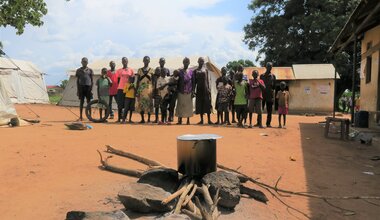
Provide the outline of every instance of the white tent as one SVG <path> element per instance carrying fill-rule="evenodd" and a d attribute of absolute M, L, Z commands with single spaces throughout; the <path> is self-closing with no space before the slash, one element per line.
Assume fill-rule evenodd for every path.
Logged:
<path fill-rule="evenodd" d="M 77 90 L 76 79 L 75 75 L 76 69 L 68 70 L 69 81 L 63 93 L 63 96 L 58 105 L 69 106 L 79 106 L 79 101 L 77 95 Z M 217 92 L 215 86 L 215 81 L 221 74 L 220 70 L 208 57 L 204 57 L 206 66 L 209 72 L 209 81 L 211 89 L 212 97 L 212 104 L 214 105 Z M 115 61 L 116 65 L 116 69 L 122 68 L 121 59 L 120 57 L 118 60 L 113 59 L 107 59 L 97 60 L 89 64 L 88 66 L 93 69 L 95 77 L 94 84 L 99 77 L 103 67 L 109 69 L 109 63 L 111 60 Z M 169 69 L 171 73 L 175 70 L 183 67 L 182 60 L 183 62 L 183 57 L 169 57 L 165 58 L 166 62 L 165 67 Z M 143 66 L 143 59 L 129 58 L 128 66 L 134 69 L 135 73 L 136 71 Z M 190 68 L 196 68 L 198 64 L 198 57 L 192 56 L 194 57 L 189 57 L 190 61 Z M 150 66 L 153 68 L 159 67 L 159 58 L 151 58 Z M 93 91 L 94 97 L 97 97 L 96 87 L 94 85 Z"/>
<path fill-rule="evenodd" d="M 17 114 L 15 109 L 9 97 L 8 96 L 4 86 L 3 85 L 2 81 L 0 79 L 0 125 L 3 125 L 8 124 L 11 119 L 17 117 Z"/>
<path fill-rule="evenodd" d="M 32 63 L 28 61 L 17 60 L 5 58 L 0 58 L 0 81 L 2 81 L 2 86 L 6 93 L 13 103 L 48 103 L 49 101 L 45 83 L 43 77 L 43 73 Z"/>

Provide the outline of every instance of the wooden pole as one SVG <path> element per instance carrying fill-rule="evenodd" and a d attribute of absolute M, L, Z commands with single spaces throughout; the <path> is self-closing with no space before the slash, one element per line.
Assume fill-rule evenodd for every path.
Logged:
<path fill-rule="evenodd" d="M 335 68 L 335 65 L 334 68 L 334 73 L 335 71 L 334 78 L 334 88 L 333 92 L 334 90 L 333 99 L 333 118 L 335 118 L 336 106 L 337 108 L 336 104 L 337 102 L 336 98 L 337 99 L 336 95 L 337 87 L 336 89 L 337 82 L 336 84 L 337 76 L 337 72 Z"/>
<path fill-rule="evenodd" d="M 357 53 L 357 36 L 356 34 L 354 40 L 353 57 L 353 64 L 352 87 L 351 108 L 351 123 L 354 124 L 354 107 L 355 97 L 356 79 L 356 75 L 357 69 L 356 71 Z"/>

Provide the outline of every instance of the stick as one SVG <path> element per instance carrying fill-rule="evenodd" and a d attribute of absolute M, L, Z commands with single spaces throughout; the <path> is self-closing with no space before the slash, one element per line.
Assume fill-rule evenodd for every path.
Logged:
<path fill-rule="evenodd" d="M 195 196 L 195 202 L 198 207 L 200 210 L 202 216 L 202 220 L 213 220 L 212 215 L 208 213 L 204 206 L 201 203 L 198 197 L 199 196 Z"/>
<path fill-rule="evenodd" d="M 202 194 L 205 202 L 208 207 L 209 208 L 203 208 L 207 214 L 211 216 L 211 219 L 217 219 L 219 216 L 219 212 L 217 208 L 217 204 L 219 201 L 220 200 L 219 195 L 219 191 L 220 189 L 218 188 L 216 193 L 213 199 L 212 199 L 209 191 L 207 186 L 204 184 L 202 184 L 202 186 L 197 188 L 198 192 Z M 200 208 L 201 213 L 202 213 L 202 209 Z M 198 203 L 197 206 L 199 207 Z"/>
<path fill-rule="evenodd" d="M 213 203 L 212 199 L 209 193 L 208 188 L 205 184 L 202 183 L 202 186 L 197 188 L 198 191 L 202 194 L 207 205 L 211 206 Z"/>
<path fill-rule="evenodd" d="M 107 150 L 106 151 L 110 153 L 115 154 L 119 156 L 127 157 L 128 158 L 144 164 L 150 167 L 167 167 L 156 161 L 151 160 L 137 155 L 132 153 L 126 152 L 116 149 L 109 145 L 106 145 Z"/>
<path fill-rule="evenodd" d="M 162 201 L 161 203 L 165 205 L 167 204 L 179 196 L 185 191 L 188 184 L 187 182 L 184 186 L 183 186 L 178 190 L 163 200 Z"/>
<path fill-rule="evenodd" d="M 262 202 L 266 204 L 268 200 L 268 199 L 263 192 L 253 189 L 243 186 L 245 185 L 240 185 L 240 192 L 241 194 L 245 194 L 254 199 L 257 201 L 258 201 Z"/>
<path fill-rule="evenodd" d="M 181 195 L 178 201 L 174 212 L 175 214 L 179 214 L 182 206 L 182 204 L 184 201 L 187 195 L 192 188 L 193 186 L 194 188 L 194 180 L 191 180 L 190 184 L 186 186 L 186 188 L 182 194 Z"/>
<path fill-rule="evenodd" d="M 198 213 L 200 214 L 200 210 L 198 208 L 192 201 L 193 200 L 190 200 L 187 205 L 186 208 L 195 214 L 199 214 Z"/>
<path fill-rule="evenodd" d="M 215 195 L 213 199 L 213 204 L 210 208 L 210 213 L 212 213 L 212 217 L 213 219 L 217 219 L 220 215 L 219 211 L 218 210 L 217 206 L 220 200 L 219 194 L 220 190 L 220 188 L 218 188 Z"/>
<path fill-rule="evenodd" d="M 342 208 L 331 203 L 326 199 L 324 199 L 324 203 L 325 202 L 332 207 L 339 209 L 344 215 L 348 215 L 352 216 L 350 215 L 354 215 L 356 214 L 355 211 L 350 210 L 343 208 Z"/>
<path fill-rule="evenodd" d="M 238 171 L 231 168 L 226 167 L 222 165 L 218 164 L 218 167 L 225 170 L 239 174 L 243 176 L 249 180 L 249 181 L 258 185 L 262 187 L 266 187 L 275 191 L 278 192 L 286 193 L 291 195 L 295 195 L 312 198 L 332 200 L 341 200 L 362 199 L 369 199 L 380 200 L 380 196 L 341 196 L 343 197 L 335 196 L 324 196 L 310 193 L 300 192 L 295 192 L 288 190 L 279 188 L 275 186 L 275 187 L 269 185 L 258 181 Z"/>
<path fill-rule="evenodd" d="M 195 183 L 192 189 L 192 190 L 189 195 L 186 196 L 185 200 L 182 205 L 182 207 L 186 206 L 190 200 L 191 200 L 195 193 L 197 189 L 197 185 Z"/>
<path fill-rule="evenodd" d="M 143 173 L 137 170 L 127 169 L 121 168 L 111 165 L 108 163 L 108 159 L 112 157 L 113 156 L 108 156 L 104 161 L 102 155 L 98 149 L 97 151 L 99 154 L 100 158 L 100 162 L 102 165 L 101 167 L 105 170 L 112 172 L 121 174 L 133 177 L 137 177 L 137 178 L 141 177 L 142 174 Z"/>

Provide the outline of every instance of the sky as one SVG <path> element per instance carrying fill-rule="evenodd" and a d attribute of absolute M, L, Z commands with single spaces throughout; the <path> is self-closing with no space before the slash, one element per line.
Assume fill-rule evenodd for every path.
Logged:
<path fill-rule="evenodd" d="M 43 17 L 44 25 L 40 27 L 35 27 L 28 25 L 22 35 L 16 35 L 16 31 L 13 27 L 0 28 L 0 40 L 3 44 L 5 53 L 13 59 L 29 60 L 33 62 L 46 74 L 45 79 L 48 85 L 59 84 L 61 80 L 67 79 L 67 71 L 79 67 L 81 57 L 88 57 L 90 63 L 97 59 L 119 59 L 124 56 L 138 58 L 145 56 L 156 57 L 207 55 L 220 67 L 224 66 L 229 60 L 246 59 L 255 60 L 257 53 L 248 49 L 242 40 L 244 35 L 243 27 L 250 22 L 253 12 L 247 9 L 250 0 L 99 0 L 72 0 L 68 2 L 64 0 L 46 0 L 48 11 L 47 15 Z"/>

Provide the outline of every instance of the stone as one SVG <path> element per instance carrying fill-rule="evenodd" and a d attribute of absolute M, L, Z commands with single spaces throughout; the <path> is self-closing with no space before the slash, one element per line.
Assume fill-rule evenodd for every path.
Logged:
<path fill-rule="evenodd" d="M 171 203 L 164 205 L 160 202 L 172 194 L 158 187 L 152 186 L 148 184 L 138 183 L 133 183 L 133 182 L 125 185 L 122 190 L 118 193 L 118 197 L 120 201 L 128 211 L 129 210 L 142 213 L 158 212 L 159 213 L 171 211 L 174 207 L 174 200 Z"/>
<path fill-rule="evenodd" d="M 372 134 L 364 133 L 359 133 L 358 137 L 357 137 L 360 141 L 361 144 L 371 145 L 372 143 L 373 136 Z"/>
<path fill-rule="evenodd" d="M 115 210 L 117 211 L 105 212 L 91 212 L 75 211 L 71 211 L 66 214 L 66 220 L 128 220 L 130 219 L 125 213 L 120 210 Z"/>
<path fill-rule="evenodd" d="M 158 169 L 153 169 L 145 171 L 142 175 L 137 182 L 139 183 L 143 183 L 158 187 L 163 189 L 168 192 L 173 193 L 178 190 L 177 189 L 179 184 L 178 172 L 176 170 L 168 168 L 156 168 Z"/>
<path fill-rule="evenodd" d="M 210 185 L 209 189 L 212 199 L 216 193 L 217 189 L 220 188 L 219 194 L 220 198 L 218 205 L 225 208 L 230 209 L 234 209 L 237 204 L 239 203 L 241 194 L 240 193 L 240 182 L 238 176 L 228 172 L 222 171 L 215 171 L 217 172 L 208 173 L 202 178 L 202 182 L 207 185 Z"/>

